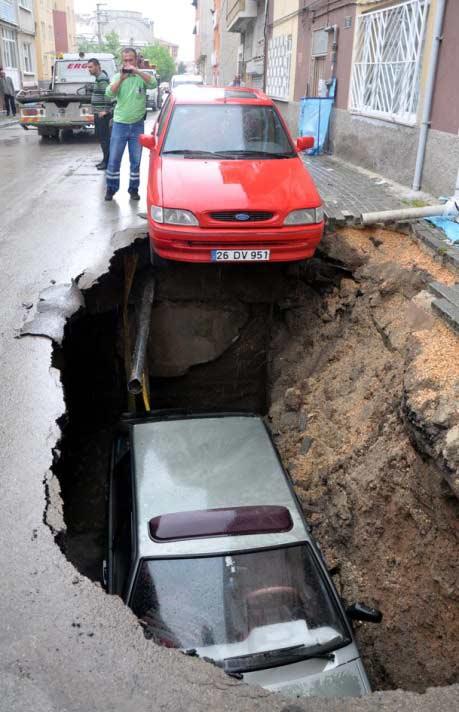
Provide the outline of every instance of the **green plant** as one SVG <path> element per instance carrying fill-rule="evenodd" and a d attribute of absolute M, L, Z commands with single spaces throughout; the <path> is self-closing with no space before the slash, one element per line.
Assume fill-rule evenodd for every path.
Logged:
<path fill-rule="evenodd" d="M 163 47 L 158 44 L 148 46 L 142 49 L 142 54 L 145 59 L 148 59 L 151 64 L 155 65 L 162 81 L 169 81 L 172 76 L 176 71 L 176 66 L 167 48 Z"/>
<path fill-rule="evenodd" d="M 447 252 L 447 247 L 445 246 L 441 246 L 437 248 L 437 253 L 442 256 L 446 254 Z"/>
<path fill-rule="evenodd" d="M 416 208 L 425 207 L 429 205 L 429 203 L 420 199 L 404 199 L 403 198 L 402 203 L 410 207 Z"/>

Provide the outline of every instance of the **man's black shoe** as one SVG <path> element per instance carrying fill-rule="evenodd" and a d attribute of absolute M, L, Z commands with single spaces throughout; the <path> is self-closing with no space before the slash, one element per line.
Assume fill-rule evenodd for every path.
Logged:
<path fill-rule="evenodd" d="M 138 191 L 131 190 L 130 192 L 129 190 L 130 195 L 130 199 L 135 201 L 139 201 L 140 200 L 140 196 L 138 192 Z"/>
<path fill-rule="evenodd" d="M 107 166 L 107 164 L 103 162 L 96 165 L 97 170 L 106 170 Z"/>
<path fill-rule="evenodd" d="M 112 201 L 114 193 L 112 191 L 108 190 L 107 189 L 105 196 L 105 201 Z"/>

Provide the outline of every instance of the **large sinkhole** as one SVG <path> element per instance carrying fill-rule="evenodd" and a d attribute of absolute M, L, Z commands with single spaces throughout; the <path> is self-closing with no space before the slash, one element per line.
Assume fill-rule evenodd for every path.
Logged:
<path fill-rule="evenodd" d="M 425 262 L 417 267 L 415 259 L 401 266 L 380 254 L 391 242 L 382 234 L 364 249 L 344 238 L 327 239 L 319 256 L 303 265 L 209 266 L 171 264 L 158 270 L 147 357 L 151 408 L 209 411 L 252 411 L 266 416 L 307 517 L 330 565 L 336 569 L 335 585 L 346 600 L 361 600 L 381 608 L 385 617 L 380 627 L 362 623 L 356 633 L 374 689 L 404 688 L 418 691 L 455 681 L 457 654 L 457 589 L 454 585 L 453 551 L 457 543 L 457 502 L 442 479 L 437 463 L 419 452 L 402 408 L 405 399 L 406 341 L 415 327 L 401 316 L 433 276 Z M 86 307 L 67 324 L 62 348 L 55 348 L 55 363 L 61 372 L 66 408 L 55 471 L 60 481 L 66 531 L 59 535 L 59 545 L 77 569 L 92 580 L 100 581 L 106 546 L 106 492 L 113 429 L 124 411 L 145 412 L 141 396 L 128 398 L 126 386 L 126 359 L 135 338 L 135 309 L 139 285 L 149 266 L 145 243 L 117 253 L 107 274 L 84 293 Z M 393 331 L 387 332 L 388 315 L 394 312 Z M 135 270 L 131 290 L 126 286 Z"/>

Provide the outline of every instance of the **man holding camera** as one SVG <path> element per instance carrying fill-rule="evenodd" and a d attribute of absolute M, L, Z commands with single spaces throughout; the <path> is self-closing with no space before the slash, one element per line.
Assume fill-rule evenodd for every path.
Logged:
<path fill-rule="evenodd" d="M 129 152 L 130 164 L 130 179 L 128 191 L 132 200 L 140 200 L 139 194 L 141 147 L 137 139 L 144 130 L 144 120 L 146 112 L 146 87 L 155 87 L 156 83 L 153 77 L 137 67 L 137 51 L 132 48 L 125 48 L 122 53 L 122 70 L 113 76 L 111 84 L 107 88 L 106 93 L 107 97 L 116 99 L 110 144 L 109 161 L 106 172 L 107 184 L 105 200 L 111 201 L 115 193 L 119 190 L 120 168 L 122 157 L 127 143 Z"/>

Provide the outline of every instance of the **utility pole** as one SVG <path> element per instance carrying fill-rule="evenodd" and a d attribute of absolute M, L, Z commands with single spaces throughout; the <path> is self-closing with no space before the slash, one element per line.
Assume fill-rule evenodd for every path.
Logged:
<path fill-rule="evenodd" d="M 96 16 L 97 30 L 98 44 L 101 45 L 102 43 L 102 33 L 101 29 L 102 17 L 102 11 L 99 9 L 107 4 L 105 3 L 96 3 Z"/>

